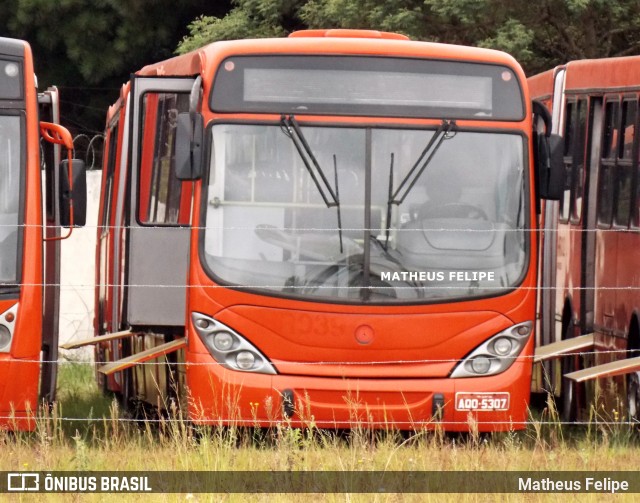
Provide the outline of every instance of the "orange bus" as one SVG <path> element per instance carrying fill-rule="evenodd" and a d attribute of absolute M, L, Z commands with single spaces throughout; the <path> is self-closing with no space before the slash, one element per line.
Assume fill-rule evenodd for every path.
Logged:
<path fill-rule="evenodd" d="M 33 429 L 39 400 L 50 402 L 55 400 L 58 339 L 59 241 L 71 232 L 61 235 L 60 226 L 82 225 L 84 218 L 84 169 L 82 161 L 71 160 L 73 145 L 70 133 L 59 125 L 58 98 L 57 89 L 51 88 L 41 94 L 37 93 L 31 49 L 26 42 L 0 37 L 0 428 Z M 68 159 L 61 162 L 61 147 L 67 148 Z M 45 169 L 45 183 L 43 188 L 41 166 Z M 43 209 L 43 195 L 47 205 Z"/>
<path fill-rule="evenodd" d="M 313 30 L 294 33 L 287 38 L 222 42 L 146 67 L 134 74 L 108 113 L 96 265 L 96 338 L 75 345 L 95 344 L 101 384 L 127 402 L 162 410 L 179 403 L 194 423 L 269 425 L 283 419 L 296 426 L 349 427 L 356 424 L 407 429 L 439 424 L 447 430 L 467 430 L 473 422 L 482 432 L 525 427 L 531 379 L 537 272 L 536 197 L 555 197 L 550 172 L 557 168 L 548 129 L 536 135 L 524 73 L 512 57 L 497 51 L 412 41 L 401 35 L 362 30 Z M 549 122 L 541 106 L 537 113 Z"/>
<path fill-rule="evenodd" d="M 553 389 L 562 399 L 561 409 L 566 420 L 583 418 L 598 390 L 616 389 L 627 405 L 630 420 L 640 420 L 640 361 L 637 357 L 640 349 L 640 276 L 637 266 L 640 261 L 640 195 L 638 191 L 638 107 L 640 75 L 640 56 L 594 60 L 573 61 L 528 79 L 532 96 L 546 102 L 553 111 L 553 128 L 563 135 L 565 176 L 563 195 L 559 203 L 546 203 L 543 266 L 542 336 L 539 360 L 556 359 L 558 363 L 547 367 Z M 596 386 L 586 384 L 595 379 L 601 379 Z"/>

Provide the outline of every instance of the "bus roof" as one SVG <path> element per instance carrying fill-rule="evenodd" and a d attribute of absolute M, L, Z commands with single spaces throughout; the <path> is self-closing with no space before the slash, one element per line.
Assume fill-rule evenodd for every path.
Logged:
<path fill-rule="evenodd" d="M 30 52 L 28 43 L 22 40 L 14 39 L 10 38 L 0 37 L 0 55 L 4 55 L 16 57 L 24 57 L 26 52 Z"/>
<path fill-rule="evenodd" d="M 553 69 L 549 70 L 542 73 L 532 76 L 527 79 L 530 95 L 534 99 L 542 100 L 547 99 L 553 94 L 553 84 L 556 68 Z"/>
<path fill-rule="evenodd" d="M 572 61 L 566 65 L 567 69 L 565 91 L 569 92 L 581 90 L 586 91 L 609 90 L 632 88 L 638 89 L 640 80 L 640 56 L 631 56 L 626 57 Z"/>
<path fill-rule="evenodd" d="M 393 37 L 388 34 L 381 36 L 366 36 L 372 33 L 385 33 L 365 30 L 310 30 L 306 32 L 295 32 L 289 38 L 266 39 L 253 39 L 216 42 L 182 55 L 144 67 L 136 74 L 145 76 L 162 75 L 186 75 L 209 74 L 210 66 L 214 67 L 224 58 L 231 55 L 284 54 L 288 53 L 303 54 L 376 55 L 455 60 L 471 62 L 502 64 L 516 70 L 520 79 L 524 80 L 524 74 L 516 60 L 504 52 L 488 49 L 428 42 L 404 40 L 404 36 Z M 335 31 L 335 35 L 327 34 Z"/>

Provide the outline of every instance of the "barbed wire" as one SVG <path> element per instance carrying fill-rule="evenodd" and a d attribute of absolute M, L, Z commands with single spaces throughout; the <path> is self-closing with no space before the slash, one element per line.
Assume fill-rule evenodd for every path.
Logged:
<path fill-rule="evenodd" d="M 324 290 L 368 290 L 372 291 L 383 290 L 426 290 L 430 289 L 439 290 L 455 290 L 476 291 L 493 290 L 499 292 L 521 290 L 527 291 L 534 290 L 564 290 L 564 287 L 552 286 L 475 286 L 471 287 L 469 283 L 476 280 L 468 279 L 460 282 L 460 286 L 417 285 L 379 286 L 375 285 L 363 286 L 317 285 L 313 284 L 297 285 L 268 285 L 258 284 L 254 285 L 238 284 L 160 284 L 145 284 L 125 283 L 121 284 L 103 283 L 79 284 L 53 283 L 0 283 L 1 287 L 13 288 L 26 287 L 43 287 L 47 286 L 58 287 L 62 289 L 92 289 L 100 287 L 112 288 L 117 287 L 141 288 L 178 289 L 190 288 L 203 289 L 223 289 L 256 290 L 265 289 L 278 291 L 289 290 Z M 640 290 L 640 286 L 615 286 L 611 287 L 605 286 L 582 287 L 572 286 L 570 290 L 581 291 L 633 291 Z M 388 279 L 382 280 L 391 282 L 398 281 L 414 281 L 410 278 L 403 279 Z"/>
<path fill-rule="evenodd" d="M 102 167 L 102 159 L 104 143 L 105 138 L 103 134 L 95 134 L 92 136 L 82 133 L 73 137 L 73 142 L 74 146 L 73 153 L 73 157 L 84 160 L 86 169 L 90 171 L 98 169 Z M 41 168 L 45 168 L 45 159 L 43 141 L 41 138 L 40 145 L 40 150 Z"/>
<path fill-rule="evenodd" d="M 571 229 L 513 228 L 504 229 L 498 228 L 481 229 L 461 228 L 421 228 L 403 228 L 391 229 L 395 232 L 451 232 L 488 233 L 492 232 L 501 233 L 511 232 L 520 233 L 542 233 L 546 232 L 555 233 L 565 232 L 574 233 L 589 233 L 593 232 L 610 233 L 627 233 L 640 234 L 640 228 L 614 228 L 604 229 L 597 228 L 579 229 L 569 228 Z M 205 230 L 232 230 L 255 231 L 260 226 L 195 226 L 187 224 L 166 224 L 143 223 L 136 225 L 85 225 L 80 228 L 87 229 L 120 230 L 134 229 L 139 230 L 156 230 L 160 229 L 182 231 L 186 229 Z M 341 228 L 303 227 L 282 227 L 269 225 L 268 230 L 288 232 L 329 232 L 336 233 L 340 231 L 345 232 L 368 232 L 380 234 L 383 230 L 378 228 L 345 227 Z M 39 228 L 64 229 L 68 227 L 44 224 L 25 224 L 0 224 L 0 228 L 4 227 L 15 228 Z"/>
<path fill-rule="evenodd" d="M 103 134 L 97 134 L 91 137 L 86 134 L 82 133 L 77 135 L 73 138 L 74 150 L 74 157 L 84 159 L 87 170 L 92 170 L 102 167 L 102 157 L 105 138 Z"/>

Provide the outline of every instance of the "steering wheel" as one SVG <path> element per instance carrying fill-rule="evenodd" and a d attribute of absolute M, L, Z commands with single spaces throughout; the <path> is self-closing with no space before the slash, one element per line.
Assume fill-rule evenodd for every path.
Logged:
<path fill-rule="evenodd" d="M 334 264 L 327 267 L 318 273 L 306 283 L 306 288 L 302 289 L 304 293 L 315 293 L 324 285 L 331 282 L 334 277 L 339 274 L 344 267 L 344 263 Z M 391 284 L 381 280 L 377 275 L 372 274 L 370 278 L 371 295 L 377 298 L 397 298 L 397 294 Z M 364 273 L 363 268 L 363 260 L 359 254 L 360 261 L 350 263 L 347 267 L 347 286 L 351 288 L 355 288 L 363 286 Z"/>

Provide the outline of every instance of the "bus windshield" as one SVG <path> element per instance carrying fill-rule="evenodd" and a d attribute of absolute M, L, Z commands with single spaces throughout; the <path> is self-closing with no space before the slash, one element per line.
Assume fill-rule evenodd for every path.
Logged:
<path fill-rule="evenodd" d="M 18 277 L 17 263 L 18 249 L 19 212 L 20 180 L 20 154 L 21 150 L 20 141 L 20 117 L 0 115 L 0 286 L 17 283 Z"/>
<path fill-rule="evenodd" d="M 300 126 L 301 133 L 321 172 L 312 171 L 283 125 L 216 124 L 212 129 L 212 147 L 206 206 L 206 228 L 204 234 L 204 264 L 216 281 L 230 286 L 283 296 L 338 302 L 417 303 L 496 295 L 516 286 L 524 275 L 528 241 L 525 234 L 527 198 L 523 136 L 516 134 L 457 130 L 448 125 L 430 130 L 348 127 Z M 327 204 L 322 194 L 335 193 L 335 204 Z"/>

